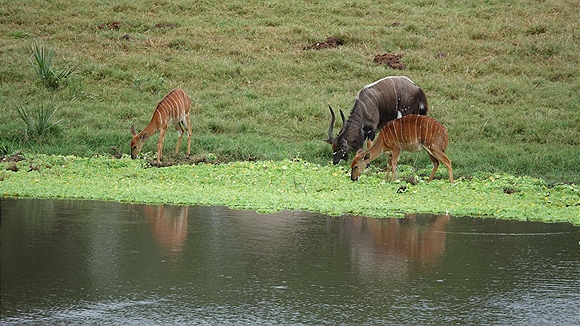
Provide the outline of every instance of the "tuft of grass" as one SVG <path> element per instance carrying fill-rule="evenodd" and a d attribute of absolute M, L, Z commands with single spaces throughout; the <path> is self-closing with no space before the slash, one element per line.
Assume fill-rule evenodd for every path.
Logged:
<path fill-rule="evenodd" d="M 57 73 L 53 67 L 52 62 L 56 52 L 53 48 L 48 48 L 38 45 L 32 45 L 31 49 L 34 60 L 30 60 L 33 65 L 34 65 L 36 73 L 42 84 L 48 88 L 53 89 L 59 88 L 68 78 L 74 70 L 74 66 L 58 72 Z"/>
<path fill-rule="evenodd" d="M 23 107 L 16 107 L 19 116 L 25 125 L 25 129 L 24 133 L 28 139 L 29 136 L 35 137 L 42 137 L 54 131 L 56 126 L 61 121 L 59 120 L 54 121 L 53 116 L 54 118 L 57 109 L 53 103 L 48 105 L 42 105 L 30 110 Z"/>

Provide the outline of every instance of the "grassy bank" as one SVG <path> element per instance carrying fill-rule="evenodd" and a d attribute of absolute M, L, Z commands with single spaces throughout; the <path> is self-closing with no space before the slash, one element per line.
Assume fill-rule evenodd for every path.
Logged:
<path fill-rule="evenodd" d="M 466 179 L 460 177 L 453 186 L 444 178 L 427 183 L 421 177 L 418 182 L 385 182 L 384 173 L 372 169 L 356 183 L 349 180 L 345 167 L 315 164 L 298 159 L 277 161 L 239 162 L 218 165 L 212 164 L 184 165 L 153 169 L 145 160 L 132 160 L 125 155 L 122 159 L 100 157 L 82 158 L 71 156 L 50 156 L 38 155 L 34 157 L 19 157 L 20 161 L 13 161 L 9 170 L 0 173 L 0 196 L 86 199 L 154 204 L 195 205 L 215 205 L 266 212 L 286 210 L 304 210 L 338 216 L 345 215 L 356 215 L 376 217 L 396 217 L 408 213 L 427 213 L 551 222 L 568 222 L 580 226 L 580 189 L 573 185 L 549 186 L 540 179 L 497 174 Z M 402 171 L 401 176 L 411 175 L 408 171 Z"/>
<path fill-rule="evenodd" d="M 157 102 L 172 88 L 183 87 L 198 105 L 193 117 L 193 154 L 214 153 L 219 161 L 278 160 L 299 157 L 314 164 L 328 165 L 331 153 L 325 139 L 329 119 L 327 103 L 348 112 L 360 87 L 388 75 L 407 75 L 426 91 L 431 109 L 429 113 L 449 128 L 451 139 L 448 152 L 457 177 L 468 177 L 484 172 L 543 178 L 549 183 L 580 183 L 580 149 L 579 7 L 576 1 L 393 1 L 242 1 L 75 1 L 3 0 L 0 9 L 0 88 L 0 154 L 9 155 L 18 152 L 84 156 L 128 154 L 131 124 L 140 130 L 148 123 Z M 74 72 L 53 89 L 40 82 L 31 60 L 33 44 L 56 49 L 53 64 L 58 72 L 74 66 Z M 17 109 L 33 112 L 40 107 L 57 109 L 52 120 L 59 121 L 51 131 L 39 135 L 26 130 Z M 373 63 L 374 55 L 385 53 L 403 54 L 404 71 Z M 334 49 L 304 50 L 307 46 L 330 36 L 341 38 L 345 44 Z M 404 154 L 401 163 L 421 167 L 430 164 L 425 154 Z M 166 148 L 173 148 L 176 138 L 174 132 L 166 137 Z M 143 150 L 155 152 L 155 140 L 149 140 Z"/>

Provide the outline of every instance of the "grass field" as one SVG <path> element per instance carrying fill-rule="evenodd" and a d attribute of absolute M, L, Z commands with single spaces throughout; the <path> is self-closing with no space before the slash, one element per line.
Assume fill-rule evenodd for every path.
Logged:
<path fill-rule="evenodd" d="M 130 125 L 140 130 L 146 126 L 158 101 L 172 88 L 184 88 L 194 101 L 192 153 L 199 155 L 215 155 L 219 161 L 256 160 L 279 160 L 298 157 L 313 163 L 329 164 L 331 152 L 325 141 L 329 120 L 328 103 L 349 113 L 357 92 L 365 85 L 388 75 L 407 75 L 426 91 L 430 107 L 429 115 L 441 121 L 450 131 L 449 155 L 457 177 L 493 172 L 540 177 L 551 183 L 580 183 L 580 12 L 580 4 L 573 0 L 517 1 L 412 1 L 184 1 L 148 0 L 142 1 L 0 0 L 0 154 L 9 155 L 18 152 L 87 156 L 129 154 Z M 33 45 L 56 50 L 52 63 L 57 72 L 71 68 L 75 71 L 53 88 L 40 81 L 33 62 Z M 26 128 L 17 111 L 33 112 L 57 109 L 51 120 L 58 123 L 45 133 Z M 402 54 L 403 71 L 372 62 L 376 55 L 385 53 Z M 307 46 L 331 36 L 344 40 L 344 44 L 333 49 L 305 50 Z M 430 164 L 426 154 L 404 154 L 401 163 L 422 169 Z M 173 149 L 177 137 L 173 132 L 166 137 L 166 149 Z M 144 146 L 144 152 L 156 151 L 156 136 Z"/>

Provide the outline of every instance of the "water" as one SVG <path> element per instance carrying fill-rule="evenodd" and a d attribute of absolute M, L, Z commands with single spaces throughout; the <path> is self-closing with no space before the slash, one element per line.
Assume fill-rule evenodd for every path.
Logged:
<path fill-rule="evenodd" d="M 490 324 L 563 325 L 580 323 L 580 228 L 567 224 L 551 224 L 430 216 L 410 216 L 406 219 L 338 218 L 303 212 L 287 212 L 261 216 L 251 211 L 235 211 L 220 207 L 185 207 L 136 205 L 88 201 L 1 199 L 0 233 L 1 303 L 0 324 L 218 324 Z"/>

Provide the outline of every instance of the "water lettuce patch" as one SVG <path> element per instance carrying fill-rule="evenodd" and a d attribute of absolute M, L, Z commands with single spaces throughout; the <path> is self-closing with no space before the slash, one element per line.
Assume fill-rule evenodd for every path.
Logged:
<path fill-rule="evenodd" d="M 7 197 L 86 199 L 152 204 L 193 205 L 218 205 L 238 209 L 249 209 L 264 213 L 286 210 L 300 210 L 317 212 L 335 216 L 354 215 L 377 217 L 396 217 L 409 213 L 421 213 L 450 214 L 454 216 L 467 216 L 551 222 L 568 222 L 580 226 L 580 191 L 577 185 L 562 185 L 550 186 L 540 179 L 507 175 L 491 175 L 466 179 L 459 178 L 453 186 L 445 177 L 428 183 L 421 180 L 417 184 L 385 181 L 385 173 L 371 169 L 357 182 L 352 182 L 344 166 L 321 165 L 299 160 L 237 162 L 216 165 L 212 164 L 184 165 L 156 168 L 150 167 L 146 161 L 122 158 L 59 156 L 36 155 L 17 162 L 6 162 L 0 171 L 0 195 Z"/>

